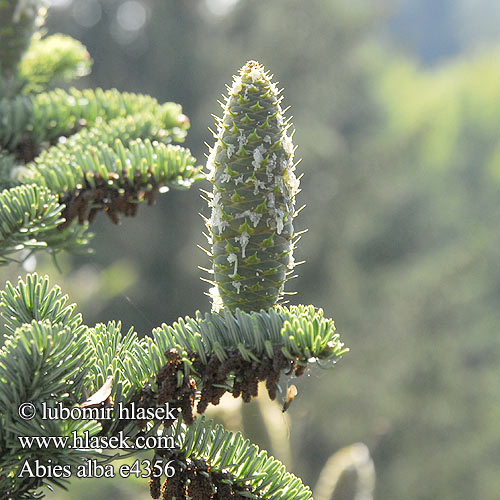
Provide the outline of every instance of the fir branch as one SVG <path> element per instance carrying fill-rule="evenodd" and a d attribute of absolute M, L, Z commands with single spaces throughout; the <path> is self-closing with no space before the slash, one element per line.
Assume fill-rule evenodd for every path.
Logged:
<path fill-rule="evenodd" d="M 112 147 L 118 139 L 126 146 L 134 139 L 147 139 L 167 144 L 172 141 L 169 129 L 164 128 L 163 120 L 153 113 L 144 112 L 139 114 L 116 118 L 107 122 L 102 122 L 91 127 L 83 129 L 68 138 L 60 138 L 59 142 L 41 153 L 28 167 L 50 168 L 61 162 L 66 164 L 73 160 L 75 152 L 79 148 L 84 150 L 89 147 L 102 144 Z"/>
<path fill-rule="evenodd" d="M 52 142 L 61 136 L 69 136 L 84 127 L 93 125 L 98 121 L 108 121 L 114 118 L 143 113 L 151 113 L 163 122 L 163 128 L 167 130 L 173 141 L 180 142 L 184 140 L 189 123 L 187 117 L 183 115 L 181 106 L 171 102 L 160 105 L 156 99 L 145 95 L 129 93 L 121 93 L 116 90 L 89 89 L 81 90 L 72 88 L 67 91 L 58 89 L 33 96 L 19 96 L 14 99 L 1 99 L 0 106 L 2 125 L 0 132 L 0 146 L 14 152 L 16 148 L 29 149 L 30 155 L 23 154 L 24 159 L 31 160 L 36 156 L 32 151 L 37 151 L 44 142 Z"/>
<path fill-rule="evenodd" d="M 26 185 L 5 190 L 0 193 L 0 265 L 9 263 L 9 255 L 25 248 L 38 248 L 48 246 L 43 237 L 44 233 L 55 228 L 65 220 L 60 216 L 64 207 L 59 204 L 58 197 L 52 194 L 45 187 Z"/>
<path fill-rule="evenodd" d="M 310 306 L 275 306 L 272 310 L 249 314 L 238 310 L 234 313 L 197 315 L 196 319 L 186 317 L 170 326 L 166 325 L 154 330 L 152 336 L 137 340 L 137 335 L 132 329 L 123 337 L 120 323 L 99 324 L 89 331 L 89 349 L 93 350 L 94 363 L 91 370 L 89 391 L 96 391 L 111 374 L 113 378 L 112 400 L 126 404 L 133 402 L 147 406 L 160 406 L 168 402 L 180 408 L 186 423 L 191 423 L 196 399 L 198 413 L 203 413 L 210 402 L 217 405 L 224 392 L 230 392 L 235 397 L 241 395 L 246 402 L 257 395 L 258 380 L 265 380 L 268 393 L 274 400 L 281 373 L 301 375 L 307 364 L 316 360 L 334 363 L 347 351 L 337 334 L 332 320 L 323 317 L 323 312 Z M 120 422 L 113 422 L 108 429 L 119 428 Z"/>
<path fill-rule="evenodd" d="M 82 325 L 75 327 L 66 327 L 61 324 L 54 324 L 48 321 L 34 321 L 25 323 L 6 338 L 5 343 L 0 352 L 0 380 L 5 383 L 0 384 L 0 401 L 8 414 L 10 410 L 17 415 L 17 406 L 25 401 L 69 400 L 75 403 L 81 400 L 83 393 L 83 382 L 91 361 L 87 346 L 86 327 Z"/>
<path fill-rule="evenodd" d="M 205 421 L 191 419 L 196 393 L 201 393 L 197 411 L 202 412 L 209 402 L 216 403 L 224 392 L 251 397 L 257 380 L 268 379 L 268 391 L 274 394 L 281 370 L 300 375 L 310 359 L 336 361 L 345 351 L 331 319 L 324 318 L 323 311 L 310 306 L 275 307 L 267 311 L 248 313 L 242 311 L 200 314 L 154 330 L 152 336 L 139 341 L 132 328 L 123 336 L 120 323 L 99 324 L 93 330 L 83 326 L 81 317 L 58 287 L 50 287 L 48 278 L 30 274 L 15 287 L 10 282 L 0 294 L 0 312 L 12 334 L 0 352 L 0 403 L 10 409 L 0 419 L 0 450 L 10 450 L 1 456 L 0 463 L 4 470 L 16 471 L 26 458 L 26 450 L 16 448 L 17 437 L 22 435 L 65 436 L 74 431 L 89 430 L 91 435 L 115 435 L 120 429 L 133 438 L 140 433 L 155 435 L 162 422 L 129 420 L 60 422 L 44 425 L 38 420 L 23 421 L 15 417 L 14 412 L 20 403 L 31 400 L 38 409 L 43 401 L 63 402 L 71 406 L 97 391 L 111 374 L 113 382 L 109 401 L 146 408 L 161 406 L 167 402 L 181 409 L 184 421 L 193 426 L 189 429 L 179 422 L 168 430 L 171 421 L 165 423 L 164 434 L 174 436 L 180 450 L 174 452 L 158 450 L 156 455 L 167 461 L 173 457 L 180 468 L 164 485 L 164 499 L 183 492 L 195 499 L 209 498 L 213 491 L 226 492 L 236 498 L 309 499 L 310 492 L 295 476 L 288 474 L 281 464 L 243 439 Z M 43 482 L 21 481 L 12 473 L 0 479 L 0 486 L 14 498 L 35 498 L 35 491 Z M 85 457 L 74 450 L 30 450 L 30 457 L 47 462 L 77 465 Z M 158 480 L 154 479 L 153 490 L 159 492 Z"/>
<path fill-rule="evenodd" d="M 0 416 L 0 488 L 4 498 L 37 498 L 30 492 L 46 483 L 63 486 L 65 481 L 49 477 L 32 479 L 18 474 L 27 459 L 33 464 L 37 461 L 43 465 L 55 465 L 68 466 L 80 464 L 83 459 L 93 455 L 92 451 L 78 451 L 63 447 L 23 447 L 19 440 L 19 436 L 70 436 L 74 430 L 79 434 L 87 430 L 91 436 L 101 431 L 101 425 L 94 421 L 42 419 L 43 413 L 42 403 L 52 406 L 57 403 L 71 406 L 82 399 L 84 392 L 83 384 L 91 361 L 87 347 L 87 340 L 84 326 L 72 327 L 65 327 L 61 324 L 53 324 L 48 320 L 43 322 L 34 321 L 17 328 L 13 335 L 7 337 L 5 344 L 0 351 L 0 401 L 3 410 Z M 31 419 L 21 419 L 18 414 L 20 405 L 32 404 L 37 414 Z"/>
<path fill-rule="evenodd" d="M 172 141 L 169 129 L 165 129 L 163 119 L 152 113 L 142 113 L 138 115 L 116 118 L 107 123 L 104 122 L 87 129 L 83 129 L 79 132 L 66 139 L 60 140 L 58 144 L 41 153 L 23 172 L 25 180 L 48 185 L 50 189 L 60 194 L 63 201 L 67 202 L 72 199 L 70 193 L 79 191 L 78 201 L 88 197 L 92 197 L 88 190 L 78 189 L 78 185 L 86 185 L 86 177 L 93 178 L 95 171 L 83 172 L 88 165 L 79 163 L 82 151 L 90 151 L 96 147 L 100 148 L 106 145 L 113 149 L 117 147 L 118 140 L 127 148 L 133 139 L 147 139 L 168 143 Z M 103 179 L 104 187 L 108 199 L 113 199 L 116 205 L 117 193 L 119 198 L 121 186 L 110 186 L 110 182 Z M 71 204 L 63 214 L 66 218 L 69 213 L 73 214 L 78 212 L 80 205 L 76 202 L 78 206 L 77 210 Z M 77 172 L 76 177 L 66 176 L 66 183 L 57 182 L 65 176 L 65 172 Z M 161 189 L 161 179 L 153 181 L 152 189 Z M 93 215 L 97 213 L 99 203 L 89 208 Z M 147 199 L 151 201 L 155 193 L 147 194 L 148 186 L 145 190 Z M 93 161 L 92 166 L 102 173 L 97 164 Z M 101 160 L 109 164 L 109 155 Z M 136 204 L 130 206 L 130 210 L 135 210 Z M 115 177 L 109 171 L 107 177 Z M 122 184 L 130 184 L 122 178 Z M 134 189 L 141 190 L 139 186 L 134 185 Z M 125 189 L 130 192 L 130 185 Z M 173 151 L 184 151 L 179 148 Z M 190 156 L 186 152 L 186 160 Z M 133 170 L 129 169 L 129 176 Z M 72 220 L 70 216 L 68 223 Z"/>
<path fill-rule="evenodd" d="M 60 229 L 65 220 L 63 216 L 65 206 L 60 204 L 58 197 L 42 186 L 30 185 L 23 185 L 1 191 L 0 193 L 0 265 L 4 265 L 16 259 L 12 256 L 25 248 L 34 251 L 42 249 L 48 250 L 54 255 L 63 250 L 75 252 L 89 252 L 87 245 L 92 235 L 86 232 L 88 225 L 80 227 L 65 225 L 64 230 Z"/>
<path fill-rule="evenodd" d="M 156 99 L 150 96 L 125 92 L 121 93 L 115 89 L 111 90 L 92 89 L 78 90 L 73 88 L 66 92 L 59 89 L 49 92 L 40 94 L 34 97 L 33 130 L 32 135 L 38 143 L 43 140 L 51 140 L 62 135 L 70 134 L 82 126 L 88 126 L 94 124 L 99 118 L 105 122 L 117 117 L 123 117 L 143 112 L 148 112 L 159 116 L 162 120 L 166 129 L 170 129 L 174 140 L 178 142 L 183 140 L 189 122 L 183 114 L 181 106 L 174 103 L 167 103 L 160 105 Z"/>
<path fill-rule="evenodd" d="M 224 430 L 221 425 L 214 426 L 213 422 L 200 418 L 188 427 L 180 421 L 164 433 L 174 437 L 178 451 L 173 453 L 164 452 L 164 461 L 174 460 L 176 473 L 163 484 L 163 498 L 191 498 L 195 500 L 203 500 L 209 498 L 233 498 L 237 500 L 243 500 L 247 498 L 281 500 L 309 500 L 312 496 L 310 489 L 301 482 L 299 478 L 288 472 L 283 464 L 243 438 L 241 434 Z M 162 451 L 156 451 L 160 456 Z M 159 494 L 152 497 L 159 498 Z"/>
<path fill-rule="evenodd" d="M 258 382 L 265 380 L 270 399 L 275 399 L 281 372 L 300 376 L 309 362 L 322 360 L 334 363 L 347 351 L 335 330 L 333 321 L 323 317 L 323 311 L 312 306 L 277 306 L 266 311 L 248 313 L 238 310 L 234 313 L 226 311 L 222 314 L 208 313 L 203 316 L 198 313 L 196 319 L 187 317 L 179 320 L 171 326 L 165 325 L 153 331 L 152 337 L 145 337 L 143 341 L 150 358 L 151 371 L 158 374 L 153 396 L 147 396 L 162 404 L 168 401 L 178 404 L 187 423 L 192 422 L 194 405 L 194 391 L 201 391 L 196 410 L 202 414 L 210 403 L 217 405 L 224 392 L 230 392 L 235 397 L 241 396 L 245 402 L 258 394 Z"/>
<path fill-rule="evenodd" d="M 75 312 L 75 304 L 68 304 L 68 297 L 56 286 L 51 288 L 47 277 L 39 277 L 36 273 L 29 275 L 15 287 L 9 281 L 0 295 L 0 313 L 7 321 L 6 328 L 14 334 L 8 336 L 0 353 L 0 405 L 6 409 L 0 416 L 0 489 L 10 498 L 38 498 L 35 490 L 48 483 L 63 487 L 65 482 L 50 479 L 31 481 L 28 477 L 18 478 L 19 469 L 27 458 L 33 466 L 36 460 L 43 466 L 52 465 L 78 466 L 85 459 L 94 458 L 101 462 L 111 460 L 115 457 L 102 456 L 95 450 L 76 450 L 66 446 L 43 448 L 20 446 L 18 436 L 71 436 L 74 430 L 80 437 L 85 430 L 90 437 L 104 433 L 101 422 L 83 419 L 75 420 L 56 419 L 41 420 L 43 405 L 70 408 L 86 399 L 95 390 L 100 380 L 96 373 L 96 366 L 107 359 L 103 352 L 103 346 L 110 347 L 109 353 L 125 357 L 126 349 L 141 349 L 135 335 L 127 335 L 120 343 L 121 335 L 118 328 L 106 330 L 106 336 L 91 334 L 86 326 L 82 325 L 81 315 Z M 33 420 L 21 420 L 17 414 L 19 405 L 27 402 L 33 404 L 37 411 Z M 142 432 L 133 420 L 125 427 L 126 435 L 132 437 Z M 109 437 L 116 426 L 105 432 Z M 158 428 L 152 425 L 151 432 Z"/>
<path fill-rule="evenodd" d="M 30 46 L 19 63 L 19 78 L 25 82 L 23 93 L 41 92 L 58 81 L 67 81 L 87 75 L 90 71 L 91 63 L 90 56 L 85 47 L 78 41 L 68 36 L 60 34 L 53 35 L 42 39 L 40 32 L 33 37 Z"/>
<path fill-rule="evenodd" d="M 104 324 L 98 324 L 88 332 L 89 342 L 89 348 L 92 352 L 94 362 L 90 370 L 91 378 L 91 384 L 88 388 L 90 392 L 95 392 L 104 384 L 108 376 L 113 376 L 113 386 L 111 394 L 112 398 L 115 403 L 121 402 L 125 404 L 129 402 L 152 377 L 146 353 L 133 328 L 131 328 L 124 336 L 121 332 L 121 323 L 111 322 Z"/>
<path fill-rule="evenodd" d="M 22 180 L 45 186 L 54 192 L 59 193 L 61 202 L 67 206 L 63 213 L 66 222 L 61 229 L 69 225 L 76 216 L 81 224 L 86 220 L 92 221 L 100 210 L 105 210 L 116 224 L 119 220 L 118 214 L 135 215 L 139 202 L 146 199 L 151 205 L 157 192 L 166 187 L 187 188 L 201 177 L 190 152 L 181 147 L 140 139 L 130 142 L 127 148 L 120 139 L 116 139 L 111 147 L 101 142 L 94 146 L 75 144 L 75 148 L 68 151 L 64 148 L 60 148 L 42 157 L 39 163 L 30 165 L 23 174 Z M 85 144 L 88 138 L 86 133 L 81 140 Z"/>
<path fill-rule="evenodd" d="M 214 353 L 222 363 L 227 359 L 226 351 L 230 348 L 237 348 L 245 360 L 260 359 L 264 354 L 272 358 L 274 346 L 279 345 L 284 356 L 291 360 L 295 360 L 302 364 L 313 358 L 331 361 L 341 356 L 346 352 L 340 339 L 339 334 L 335 333 L 335 326 L 333 320 L 324 317 L 324 311 L 311 306 L 283 306 L 277 305 L 270 309 L 249 313 L 237 310 L 233 313 L 225 310 L 221 313 L 197 313 L 196 318 L 181 318 L 171 326 L 165 324 L 154 330 L 152 340 L 160 350 L 178 349 L 182 353 L 197 352 L 203 364 L 207 364 L 210 356 Z"/>
<path fill-rule="evenodd" d="M 76 304 L 70 304 L 68 295 L 63 294 L 59 286 L 50 287 L 49 276 L 39 276 L 36 272 L 27 275 L 24 281 L 20 277 L 16 287 L 8 280 L 4 290 L 0 291 L 0 315 L 6 322 L 6 328 L 12 333 L 18 328 L 33 321 L 50 321 L 51 324 L 76 329 L 82 325 L 82 315 L 76 312 Z"/>

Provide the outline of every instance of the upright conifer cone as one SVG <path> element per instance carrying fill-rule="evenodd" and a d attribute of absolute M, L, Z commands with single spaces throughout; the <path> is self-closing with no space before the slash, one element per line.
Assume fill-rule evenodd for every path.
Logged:
<path fill-rule="evenodd" d="M 222 306 L 230 310 L 258 311 L 273 306 L 283 294 L 286 277 L 292 271 L 294 264 L 292 253 L 294 232 L 292 221 L 295 214 L 295 196 L 298 191 L 299 182 L 294 173 L 293 155 L 294 149 L 291 138 L 287 133 L 289 126 L 284 120 L 278 91 L 270 76 L 258 62 L 249 61 L 235 77 L 224 106 L 223 118 L 219 119 L 215 145 L 211 150 L 207 165 L 214 192 L 208 193 L 209 205 L 212 209 L 211 217 L 207 221 L 209 242 L 212 247 L 212 264 L 214 276 L 214 286 L 211 290 L 215 310 Z"/>

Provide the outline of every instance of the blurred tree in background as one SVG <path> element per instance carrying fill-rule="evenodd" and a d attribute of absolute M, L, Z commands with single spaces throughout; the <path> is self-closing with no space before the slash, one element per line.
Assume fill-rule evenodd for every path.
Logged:
<path fill-rule="evenodd" d="M 89 0 L 82 2 L 58 0 L 49 15 L 47 29 L 72 35 L 86 44 L 95 62 L 88 85 L 142 92 L 181 103 L 192 124 L 186 144 L 199 159 L 206 151 L 202 142 L 211 140 L 207 127 L 212 125 L 218 91 L 244 60 L 257 59 L 277 72 L 291 102 L 304 177 L 302 187 L 308 205 L 296 222 L 298 228 L 308 228 L 296 258 L 306 260 L 296 281 L 297 301 L 321 305 L 335 320 L 351 350 L 349 362 L 339 367 L 333 380 L 317 370 L 309 374 L 315 381 L 299 389 L 300 405 L 293 405 L 290 435 L 294 457 L 292 470 L 313 486 L 331 452 L 357 441 L 365 442 L 373 454 L 377 475 L 376 499 L 497 499 L 500 488 L 497 466 L 500 460 L 498 360 L 500 348 L 497 332 L 500 292 L 499 251 L 500 133 L 500 59 L 493 22 L 500 14 L 486 2 L 418 2 L 414 0 L 380 4 L 334 0 L 211 0 L 178 2 L 173 0 Z M 64 273 L 58 281 L 82 307 L 88 323 L 118 318 L 142 332 L 196 309 L 210 308 L 196 265 L 207 266 L 207 259 L 195 246 L 203 243 L 203 221 L 194 214 L 205 209 L 196 191 L 161 198 L 155 208 L 140 212 L 124 232 L 100 217 L 93 246 L 98 250 L 92 258 L 62 258 Z M 109 302 L 99 309 L 93 298 L 98 287 L 109 294 Z M 38 262 L 43 271 L 50 263 Z"/>

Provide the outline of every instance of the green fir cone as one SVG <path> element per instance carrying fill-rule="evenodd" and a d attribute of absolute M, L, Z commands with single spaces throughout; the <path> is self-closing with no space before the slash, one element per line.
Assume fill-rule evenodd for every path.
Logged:
<path fill-rule="evenodd" d="M 239 308 L 245 311 L 258 311 L 273 306 L 283 295 L 285 282 L 293 267 L 294 231 L 292 221 L 295 214 L 295 196 L 298 192 L 299 181 L 294 174 L 295 166 L 293 162 L 294 149 L 291 138 L 286 132 L 290 126 L 284 119 L 280 103 L 279 91 L 262 65 L 250 60 L 235 77 L 224 105 L 224 118 L 219 119 L 215 145 L 211 150 L 207 163 L 209 180 L 213 183 L 213 192 L 208 194 L 212 215 L 206 222 L 209 232 L 208 236 L 212 249 L 211 255 L 214 287 L 210 290 L 213 300 L 213 309 L 217 310 L 223 307 L 232 311 Z"/>

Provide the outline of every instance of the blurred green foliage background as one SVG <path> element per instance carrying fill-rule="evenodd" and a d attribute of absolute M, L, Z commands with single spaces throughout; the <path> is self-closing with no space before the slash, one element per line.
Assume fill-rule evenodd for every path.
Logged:
<path fill-rule="evenodd" d="M 46 29 L 71 35 L 86 44 L 94 60 L 92 75 L 78 84 L 146 93 L 182 104 L 192 123 L 186 143 L 202 164 L 213 125 L 212 113 L 221 113 L 216 101 L 233 74 L 249 59 L 257 59 L 274 73 L 284 89 L 285 106 L 291 104 L 303 180 L 299 201 L 307 205 L 296 222 L 297 229 L 309 228 L 296 253 L 296 260 L 306 260 L 291 288 L 299 292 L 290 301 L 320 306 L 333 318 L 351 351 L 333 371 L 312 370 L 295 382 L 300 392 L 291 408 L 290 440 L 293 453 L 292 471 L 313 487 L 324 463 L 334 451 L 357 441 L 368 444 L 378 476 L 374 499 L 439 500 L 499 499 L 500 488 L 500 307 L 500 30 L 500 6 L 486 0 L 398 0 L 377 2 L 340 0 L 53 0 Z M 208 212 L 196 186 L 188 192 L 172 192 L 116 227 L 102 215 L 94 225 L 96 253 L 90 257 L 61 256 L 62 275 L 48 259 L 38 259 L 37 270 L 48 273 L 79 305 L 87 324 L 118 318 L 144 335 L 160 324 L 210 307 L 197 265 L 208 266 L 208 259 L 195 245 L 204 244 L 203 223 L 197 212 Z M 56 498 L 147 498 L 146 481 L 109 483 L 76 481 L 70 495 L 60 492 Z M 13 266 L 1 271 L 3 281 L 25 272 Z"/>

